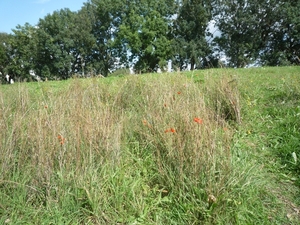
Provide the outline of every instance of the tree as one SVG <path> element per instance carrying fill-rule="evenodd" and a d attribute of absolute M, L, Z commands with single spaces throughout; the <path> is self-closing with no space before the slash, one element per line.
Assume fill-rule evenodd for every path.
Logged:
<path fill-rule="evenodd" d="M 177 17 L 174 22 L 173 27 L 173 34 L 174 40 L 173 45 L 175 50 L 174 53 L 174 64 L 178 65 L 181 70 L 186 68 L 190 63 L 192 71 L 196 65 L 200 66 L 200 60 L 210 53 L 210 49 L 207 42 L 205 38 L 207 34 L 206 29 L 209 22 L 211 18 L 211 9 L 210 2 L 205 0 L 184 0 L 179 3 L 179 8 Z"/>
<path fill-rule="evenodd" d="M 22 80 L 30 78 L 29 71 L 34 67 L 36 56 L 36 44 L 37 40 L 35 34 L 36 28 L 27 23 L 23 26 L 19 25 L 13 31 L 14 34 L 12 36 L 9 43 L 9 55 L 10 61 L 7 67 L 7 71 L 14 79 L 18 79 Z"/>
<path fill-rule="evenodd" d="M 2 76 L 5 76 L 7 67 L 8 67 L 10 61 L 9 58 L 10 40 L 12 37 L 12 35 L 5 33 L 0 33 L 0 74 L 1 72 Z"/>
<path fill-rule="evenodd" d="M 128 1 L 124 0 L 123 3 L 124 8 L 121 16 L 121 22 L 117 36 L 117 42 L 121 45 L 123 50 L 121 58 L 126 59 L 125 63 L 130 64 L 130 63 L 134 64 L 134 70 L 141 73 L 157 71 L 158 68 L 164 70 L 168 59 L 171 58 L 171 41 L 168 37 L 169 31 L 170 33 L 169 26 L 173 12 L 174 1 L 166 0 L 140 0 Z"/>
<path fill-rule="evenodd" d="M 36 69 L 42 77 L 46 77 L 49 75 L 58 77 L 64 79 L 68 78 L 75 74 L 85 76 L 85 68 L 93 68 L 96 60 L 97 50 L 95 50 L 97 43 L 97 37 L 94 36 L 94 9 L 91 9 L 91 5 L 87 3 L 77 12 L 73 12 L 68 9 L 64 9 L 53 13 L 52 15 L 48 15 L 39 21 L 37 33 L 39 42 L 38 45 L 38 61 Z"/>
<path fill-rule="evenodd" d="M 269 27 L 265 30 L 263 30 L 265 37 L 264 47 L 262 50 L 262 55 L 261 60 L 263 64 L 271 66 L 281 65 L 300 64 L 300 59 L 299 61 L 300 53 L 300 11 L 299 13 L 300 1 L 295 1 L 288 0 L 286 1 L 279 1 L 273 2 L 272 7 L 269 7 L 269 11 L 271 11 L 273 20 L 269 21 L 263 24 L 264 27 Z"/>
<path fill-rule="evenodd" d="M 229 65 L 233 67 L 243 67 L 252 62 L 257 61 L 264 65 L 285 65 L 299 62 L 298 57 L 300 53 L 300 11 L 299 13 L 300 2 L 289 0 L 282 1 L 270 0 L 246 0 L 248 1 L 236 0 L 232 1 L 226 0 L 213 1 L 215 5 L 214 9 L 214 18 L 222 36 L 215 39 L 217 50 L 225 53 L 229 60 Z"/>
<path fill-rule="evenodd" d="M 94 20 L 94 15 L 91 9 L 92 6 L 86 3 L 78 12 L 75 16 L 74 24 L 76 24 L 76 28 L 73 35 L 74 37 L 74 42 L 76 50 L 74 52 L 74 56 L 77 62 L 73 66 L 72 70 L 78 73 L 80 73 L 84 76 L 94 67 L 93 64 L 96 61 L 93 57 L 94 50 L 96 46 L 97 42 L 97 38 L 95 37 L 93 32 L 94 24 L 95 18 Z"/>
<path fill-rule="evenodd" d="M 111 71 L 115 69 L 115 64 L 117 63 L 119 55 L 118 45 L 116 45 L 116 34 L 118 31 L 121 20 L 121 14 L 123 10 L 123 6 L 122 1 L 114 0 L 91 0 L 85 4 L 84 9 L 89 16 L 92 26 L 92 33 L 95 39 L 95 44 L 90 55 L 92 63 L 90 67 L 94 70 L 95 73 L 100 73 L 105 77 Z"/>
<path fill-rule="evenodd" d="M 243 67 L 249 63 L 254 60 L 258 53 L 259 40 L 259 34 L 257 30 L 259 23 L 257 20 L 257 14 L 260 10 L 257 6 L 257 0 L 246 0 L 248 1 L 240 0 L 229 1 L 227 0 L 219 0 L 215 6 L 214 15 L 214 19 L 218 28 L 221 32 L 221 36 L 214 39 L 216 46 L 216 50 L 219 52 L 224 52 L 229 60 L 229 66 L 236 67 Z"/>
<path fill-rule="evenodd" d="M 41 77 L 45 78 L 50 75 L 66 79 L 73 75 L 76 71 L 77 64 L 76 63 L 80 54 L 78 52 L 75 44 L 77 27 L 75 21 L 75 17 L 76 13 L 72 12 L 68 9 L 62 9 L 61 11 L 56 11 L 52 14 L 48 14 L 44 19 L 40 19 L 38 24 L 37 35 L 38 39 L 37 48 L 37 54 L 35 70 Z"/>

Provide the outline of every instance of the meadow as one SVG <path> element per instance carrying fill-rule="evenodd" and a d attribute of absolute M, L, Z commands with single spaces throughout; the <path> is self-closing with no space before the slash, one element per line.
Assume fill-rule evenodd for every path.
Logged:
<path fill-rule="evenodd" d="M 300 224 L 300 218 L 300 162 L 300 67 L 272 67 L 266 68 L 232 69 L 216 69 L 156 74 L 111 76 L 106 78 L 72 79 L 64 81 L 49 81 L 41 83 L 18 83 L 0 86 L 0 224 L 7 224 L 243 224 Z"/>

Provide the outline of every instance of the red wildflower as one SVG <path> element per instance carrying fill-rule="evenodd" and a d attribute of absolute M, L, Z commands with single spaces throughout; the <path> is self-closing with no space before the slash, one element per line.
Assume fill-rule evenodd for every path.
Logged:
<path fill-rule="evenodd" d="M 147 127 L 151 128 L 151 126 L 147 120 L 145 119 L 143 120 L 142 121 L 144 126 L 149 126 Z"/>
<path fill-rule="evenodd" d="M 194 122 L 201 124 L 203 124 L 203 120 L 201 119 L 196 117 L 195 119 L 194 117 Z"/>
<path fill-rule="evenodd" d="M 148 125 L 148 123 L 146 119 L 142 120 L 142 121 L 144 125 Z"/>
<path fill-rule="evenodd" d="M 65 143 L 65 139 L 62 135 L 58 135 L 58 139 L 61 145 L 63 145 Z"/>
<path fill-rule="evenodd" d="M 165 130 L 165 133 L 171 132 L 172 133 L 176 133 L 176 132 L 175 128 L 172 128 Z"/>
<path fill-rule="evenodd" d="M 176 93 L 179 95 L 182 93 L 179 91 Z"/>

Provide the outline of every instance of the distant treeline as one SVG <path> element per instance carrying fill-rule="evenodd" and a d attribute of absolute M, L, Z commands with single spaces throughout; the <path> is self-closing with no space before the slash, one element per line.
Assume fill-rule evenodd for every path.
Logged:
<path fill-rule="evenodd" d="M 271 66 L 299 64 L 300 50 L 300 1 L 291 0 L 285 1 L 275 0 L 131 0 L 90 0 L 84 4 L 79 11 L 73 12 L 68 9 L 62 9 L 44 17 L 35 25 L 26 24 L 22 26 L 18 25 L 11 34 L 0 33 L 0 71 L 3 77 L 7 74 L 22 80 L 31 77 L 32 71 L 43 79 L 66 79 L 76 74 L 83 76 L 96 75 L 101 74 L 105 77 L 110 72 L 123 67 L 132 67 L 136 73 L 154 72 L 159 69 L 166 70 L 168 61 L 172 61 L 173 70 L 183 70 L 188 67 L 195 69 L 221 66 L 220 57 L 226 56 L 226 66 L 239 68 L 254 63 Z M 215 23 L 216 33 L 212 33 L 211 25 Z"/>

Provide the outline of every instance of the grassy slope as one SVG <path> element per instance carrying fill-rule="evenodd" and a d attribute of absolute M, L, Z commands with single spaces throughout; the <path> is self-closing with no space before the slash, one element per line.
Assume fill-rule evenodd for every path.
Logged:
<path fill-rule="evenodd" d="M 299 163 L 292 155 L 300 157 L 299 105 L 300 85 L 300 67 L 263 68 L 236 70 L 212 70 L 188 72 L 184 76 L 177 74 L 134 76 L 120 78 L 77 80 L 60 82 L 34 83 L 0 87 L 1 115 L 1 133 L 0 222 L 44 224 L 248 224 L 298 224 L 297 209 L 299 192 L 295 184 L 299 183 Z M 204 121 L 195 126 L 195 116 Z M 213 114 L 227 114 L 222 119 Z M 176 128 L 176 133 L 164 131 Z M 60 144 L 61 138 L 66 138 L 65 143 Z"/>
<path fill-rule="evenodd" d="M 273 68 L 261 68 L 243 69 L 223 71 L 206 71 L 206 75 L 211 76 L 216 74 L 219 76 L 224 73 L 236 80 L 242 97 L 242 123 L 237 130 L 232 147 L 233 157 L 245 164 L 246 167 L 252 165 L 257 171 L 253 173 L 256 182 L 268 192 L 273 194 L 273 202 L 270 202 L 269 196 L 266 200 L 262 195 L 260 200 L 265 201 L 264 209 L 255 209 L 252 213 L 259 213 L 259 211 L 271 207 L 273 211 L 277 201 L 282 202 L 284 206 L 279 206 L 274 214 L 269 216 L 270 224 L 284 224 L 284 215 L 289 219 L 289 223 L 294 224 L 298 224 L 300 219 L 299 208 L 300 198 L 299 198 L 300 168 L 299 160 L 292 156 L 300 157 L 300 122 L 299 118 L 300 114 L 300 67 L 275 67 Z M 190 75 L 197 78 L 197 72 Z M 251 215 L 247 208 L 247 215 Z M 260 193 L 254 193 L 255 196 Z M 248 224 L 248 222 L 242 223 L 243 224 Z M 248 202 L 244 203 L 248 206 Z"/>
<path fill-rule="evenodd" d="M 300 200 L 299 196 L 300 172 L 300 163 L 294 156 L 299 157 L 300 153 L 300 122 L 299 118 L 300 106 L 300 67 L 284 67 L 282 68 L 273 68 L 249 69 L 251 76 L 248 78 L 243 76 L 244 70 L 241 74 L 242 91 L 245 105 L 244 115 L 245 119 L 244 129 L 247 128 L 248 132 L 247 138 L 245 138 L 256 151 L 255 157 L 260 164 L 264 167 L 264 171 L 268 171 L 269 181 L 267 188 L 279 199 L 283 202 L 288 210 L 286 216 L 290 219 L 292 223 L 299 224 L 299 206 Z"/>

